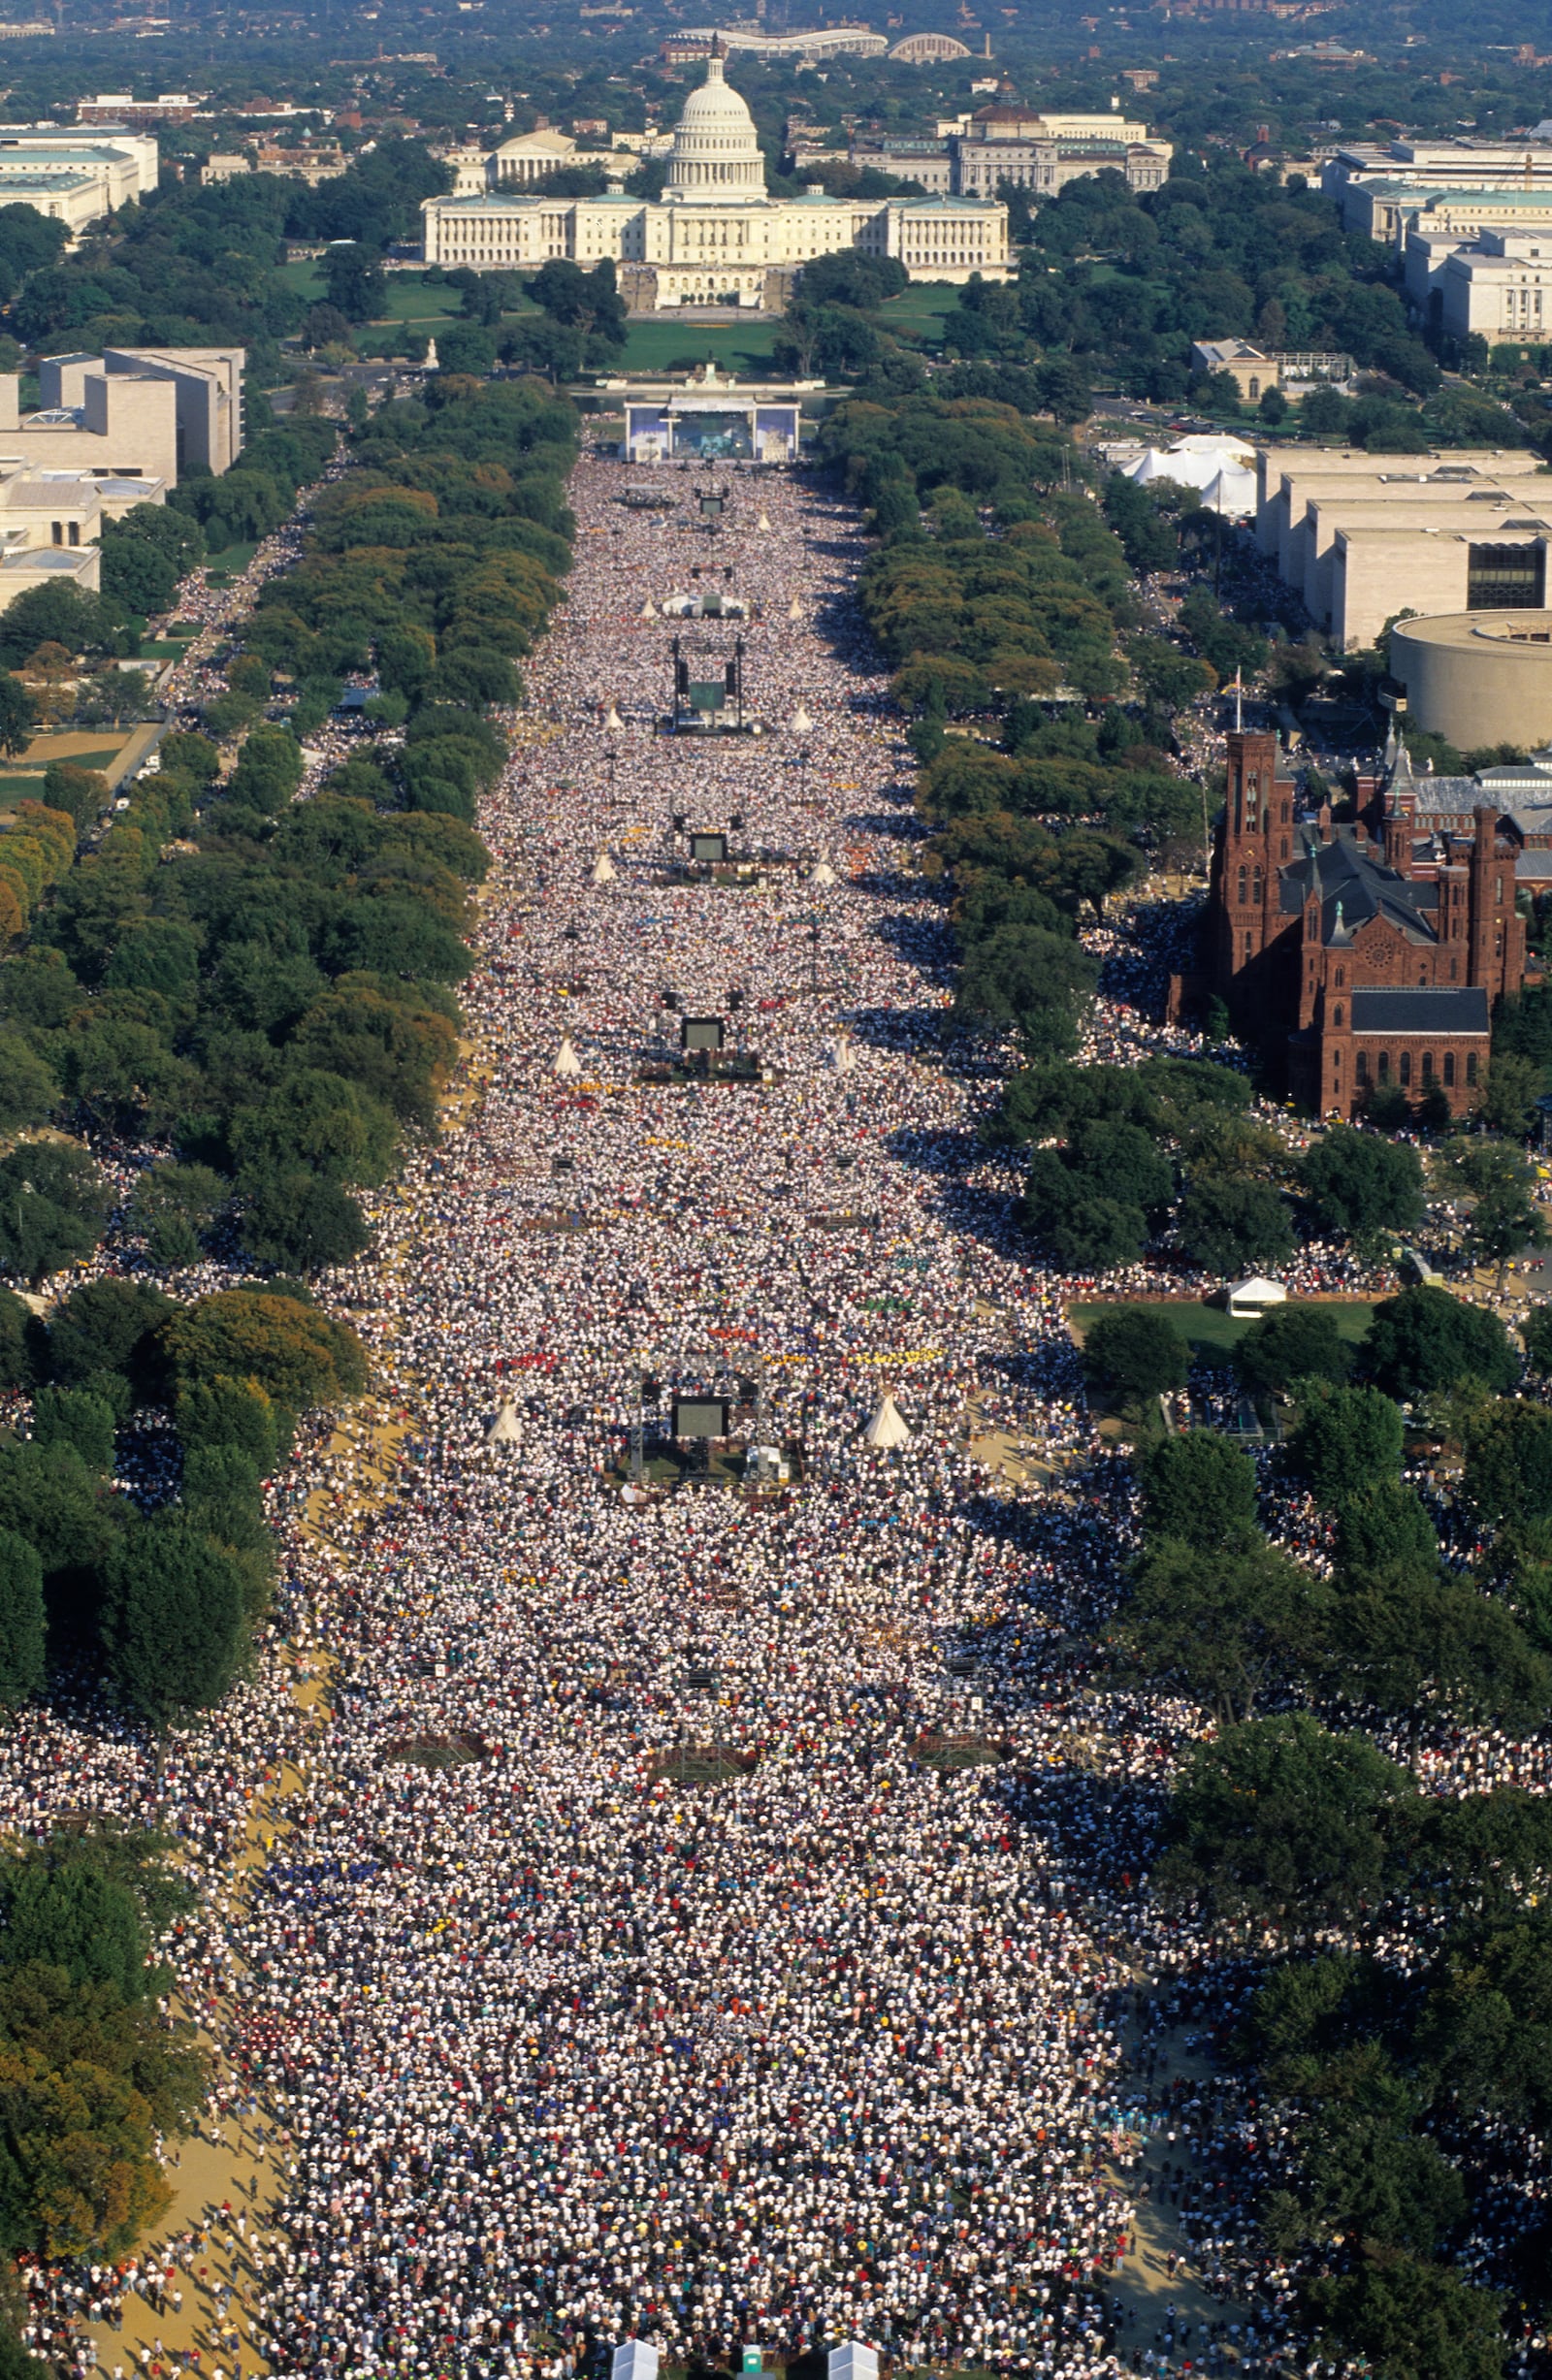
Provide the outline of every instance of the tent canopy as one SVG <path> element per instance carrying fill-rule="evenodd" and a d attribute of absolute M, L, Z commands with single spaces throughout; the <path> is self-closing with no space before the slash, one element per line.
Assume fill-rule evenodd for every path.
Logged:
<path fill-rule="evenodd" d="M 904 1446 L 911 1441 L 911 1432 L 897 1407 L 891 1394 L 885 1392 L 862 1433 L 863 1442 L 871 1447 L 888 1450 Z"/>
<path fill-rule="evenodd" d="M 1250 1276 L 1228 1286 L 1227 1306 L 1230 1313 L 1257 1313 L 1267 1306 L 1287 1302 L 1287 1291 L 1282 1284 L 1262 1276 Z"/>
<path fill-rule="evenodd" d="M 581 1062 L 570 1038 L 568 1034 L 564 1039 L 554 1063 L 553 1073 L 561 1077 L 578 1077 L 582 1071 Z"/>
<path fill-rule="evenodd" d="M 592 883 L 596 885 L 615 881 L 616 871 L 607 852 L 601 852 L 598 856 L 592 872 Z"/>
<path fill-rule="evenodd" d="M 501 1400 L 498 1413 L 486 1432 L 486 1442 L 490 1444 L 514 1444 L 520 1442 L 522 1434 L 514 1399 L 505 1396 Z"/>

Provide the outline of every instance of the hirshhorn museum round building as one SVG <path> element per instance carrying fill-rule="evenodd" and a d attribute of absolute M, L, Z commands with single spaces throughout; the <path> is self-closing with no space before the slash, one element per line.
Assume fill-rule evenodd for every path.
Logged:
<path fill-rule="evenodd" d="M 1552 610 L 1484 610 L 1400 621 L 1390 631 L 1390 674 L 1406 688 L 1407 720 L 1418 727 L 1439 734 L 1465 751 L 1506 743 L 1532 750 L 1552 742 Z"/>

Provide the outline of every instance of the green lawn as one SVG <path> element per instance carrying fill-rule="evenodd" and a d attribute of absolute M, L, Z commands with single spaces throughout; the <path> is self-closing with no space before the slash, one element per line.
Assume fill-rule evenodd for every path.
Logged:
<path fill-rule="evenodd" d="M 1171 1301 L 1131 1301 L 1144 1310 L 1161 1313 L 1185 1337 L 1194 1356 L 1209 1362 L 1231 1351 L 1251 1325 L 1248 1318 L 1231 1317 L 1223 1307 Z M 1341 1338 L 1355 1345 L 1366 1335 L 1374 1309 L 1371 1303 L 1360 1301 L 1338 1303 L 1319 1302 L 1323 1309 L 1333 1314 Z M 1082 1335 L 1100 1316 L 1116 1308 L 1111 1303 L 1075 1305 L 1068 1309 L 1068 1320 Z M 1301 1302 L 1289 1301 L 1290 1308 Z"/>
<path fill-rule="evenodd" d="M 213 573 L 236 574 L 247 566 L 258 550 L 257 541 L 236 543 L 208 555 L 206 567 Z"/>
<path fill-rule="evenodd" d="M 954 285 L 914 282 L 910 287 L 886 302 L 879 310 L 878 319 L 883 327 L 898 338 L 937 345 L 944 317 L 954 308 L 959 292 Z"/>
<path fill-rule="evenodd" d="M 740 376 L 760 376 L 769 372 L 779 321 L 753 315 L 748 322 L 727 327 L 669 319 L 630 322 L 625 349 L 610 370 L 636 373 L 662 372 L 672 365 L 700 364 L 713 357 L 719 366 Z"/>
<path fill-rule="evenodd" d="M 309 305 L 325 297 L 325 283 L 318 259 L 307 259 L 289 263 L 277 269 L 278 276 L 284 285 Z"/>

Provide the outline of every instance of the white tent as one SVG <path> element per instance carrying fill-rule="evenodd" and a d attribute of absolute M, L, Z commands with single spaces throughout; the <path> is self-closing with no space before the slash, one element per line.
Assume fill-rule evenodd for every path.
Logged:
<path fill-rule="evenodd" d="M 520 1443 L 522 1434 L 514 1399 L 509 1396 L 502 1399 L 497 1414 L 486 1432 L 486 1443 L 493 1445 L 514 1445 Z"/>
<path fill-rule="evenodd" d="M 771 525 L 765 512 L 761 511 L 758 519 L 757 530 L 760 532 L 769 532 Z"/>
<path fill-rule="evenodd" d="M 1250 473 L 1253 501 L 1254 478 L 1254 454 L 1243 442 L 1225 438 L 1187 438 L 1167 449 L 1151 446 L 1134 461 L 1123 466 L 1122 474 L 1140 485 L 1162 479 L 1199 491 L 1207 490 L 1221 473 Z"/>
<path fill-rule="evenodd" d="M 1227 1293 L 1227 1308 L 1231 1315 L 1257 1315 L 1269 1306 L 1286 1303 L 1287 1291 L 1283 1285 L 1263 1276 L 1250 1276 L 1229 1286 Z"/>
<path fill-rule="evenodd" d="M 615 703 L 611 700 L 603 724 L 606 731 L 611 733 L 621 731 L 624 724 Z"/>
<path fill-rule="evenodd" d="M 834 1070 L 840 1073 L 848 1074 L 854 1071 L 856 1062 L 853 1045 L 849 1039 L 843 1037 L 836 1042 L 833 1053 Z"/>
<path fill-rule="evenodd" d="M 799 596 L 794 593 L 790 602 L 787 615 L 790 620 L 796 621 L 803 617 L 803 609 Z"/>
<path fill-rule="evenodd" d="M 835 873 L 826 860 L 821 858 L 811 872 L 809 880 L 811 884 L 822 886 L 834 884 L 837 881 Z"/>
<path fill-rule="evenodd" d="M 578 1077 L 582 1072 L 581 1062 L 570 1038 L 567 1034 L 563 1039 L 560 1049 L 554 1062 L 553 1072 L 559 1077 Z"/>
<path fill-rule="evenodd" d="M 641 619 L 650 621 L 658 618 L 658 612 L 649 596 L 644 603 L 640 615 Z"/>
<path fill-rule="evenodd" d="M 1201 492 L 1203 505 L 1228 518 L 1237 519 L 1245 518 L 1255 513 L 1258 499 L 1257 480 L 1254 472 L 1237 467 L 1221 469 Z"/>
<path fill-rule="evenodd" d="M 806 711 L 800 703 L 796 711 L 792 714 L 790 724 L 791 730 L 799 735 L 807 734 L 812 731 L 813 723 Z"/>
<path fill-rule="evenodd" d="M 911 1441 L 911 1433 L 890 1394 L 885 1392 L 862 1433 L 863 1442 L 872 1448 L 889 1450 L 902 1447 Z"/>
<path fill-rule="evenodd" d="M 596 885 L 615 881 L 617 873 L 607 852 L 601 852 L 598 856 L 592 872 L 591 883 Z"/>

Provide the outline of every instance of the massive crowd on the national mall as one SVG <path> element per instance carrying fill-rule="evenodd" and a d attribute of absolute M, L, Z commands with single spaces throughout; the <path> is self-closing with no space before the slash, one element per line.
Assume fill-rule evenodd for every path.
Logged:
<path fill-rule="evenodd" d="M 1270 2371 L 1291 2344 L 1284 2275 L 1257 2249 L 1253 2210 L 1279 2119 L 1191 2054 L 1229 2025 L 1245 1973 L 1147 1893 L 1158 1791 L 1199 1712 L 1105 1677 L 1095 1644 L 1134 1534 L 1129 1475 L 1092 1431 L 1057 1281 L 1016 1230 L 1017 1171 L 974 1130 L 997 1084 L 976 1050 L 943 1037 L 953 951 L 941 893 L 917 872 L 909 760 L 848 589 L 862 557 L 855 517 L 794 473 L 740 472 L 717 531 L 696 522 L 691 472 L 663 471 L 671 508 L 627 509 L 628 470 L 594 457 L 576 469 L 577 561 L 480 826 L 496 857 L 466 1003 L 487 1083 L 469 1117 L 377 1200 L 374 1257 L 321 1286 L 370 1341 L 411 1420 L 389 1497 L 366 1504 L 311 1440 L 274 1491 L 281 1514 L 323 1486 L 325 1535 L 290 1538 L 274 1650 L 216 1716 L 162 1746 L 60 1709 L 25 1718 L 0 1773 L 0 1823 L 39 1829 L 67 1810 L 163 1817 L 214 1880 L 267 1774 L 301 1760 L 282 1837 L 243 1896 L 187 1925 L 173 1957 L 232 2050 L 225 2101 L 261 2121 L 288 2177 L 277 2222 L 259 2242 L 261 2348 L 281 2374 L 572 2374 L 599 2343 L 641 2336 L 678 2364 L 860 2338 L 898 2361 L 1088 2379 L 1144 2369 Z M 1091 1053 L 1194 1045 L 1144 1017 L 1148 942 L 1113 928 Z M 753 734 L 663 733 L 675 632 L 696 684 L 722 678 L 737 631 Z M 1178 2203 L 1195 2289 L 1116 2290 L 1143 2191 Z M 660 617 L 697 566 L 759 612 L 741 628 Z M 1444 1789 L 1524 1753 L 1426 1734 L 1417 1752 Z M 724 1443 L 670 1440 L 679 1393 L 729 1405 Z M 328 1662 L 328 1720 L 314 1734 L 289 1695 L 296 1656 Z M 757 884 L 689 866 L 692 831 L 761 863 Z M 684 1058 L 685 1016 L 726 1020 L 721 1059 Z M 862 1435 L 889 1397 L 908 1434 L 890 1449 Z M 39 2339 L 72 2286 L 35 2275 Z"/>

